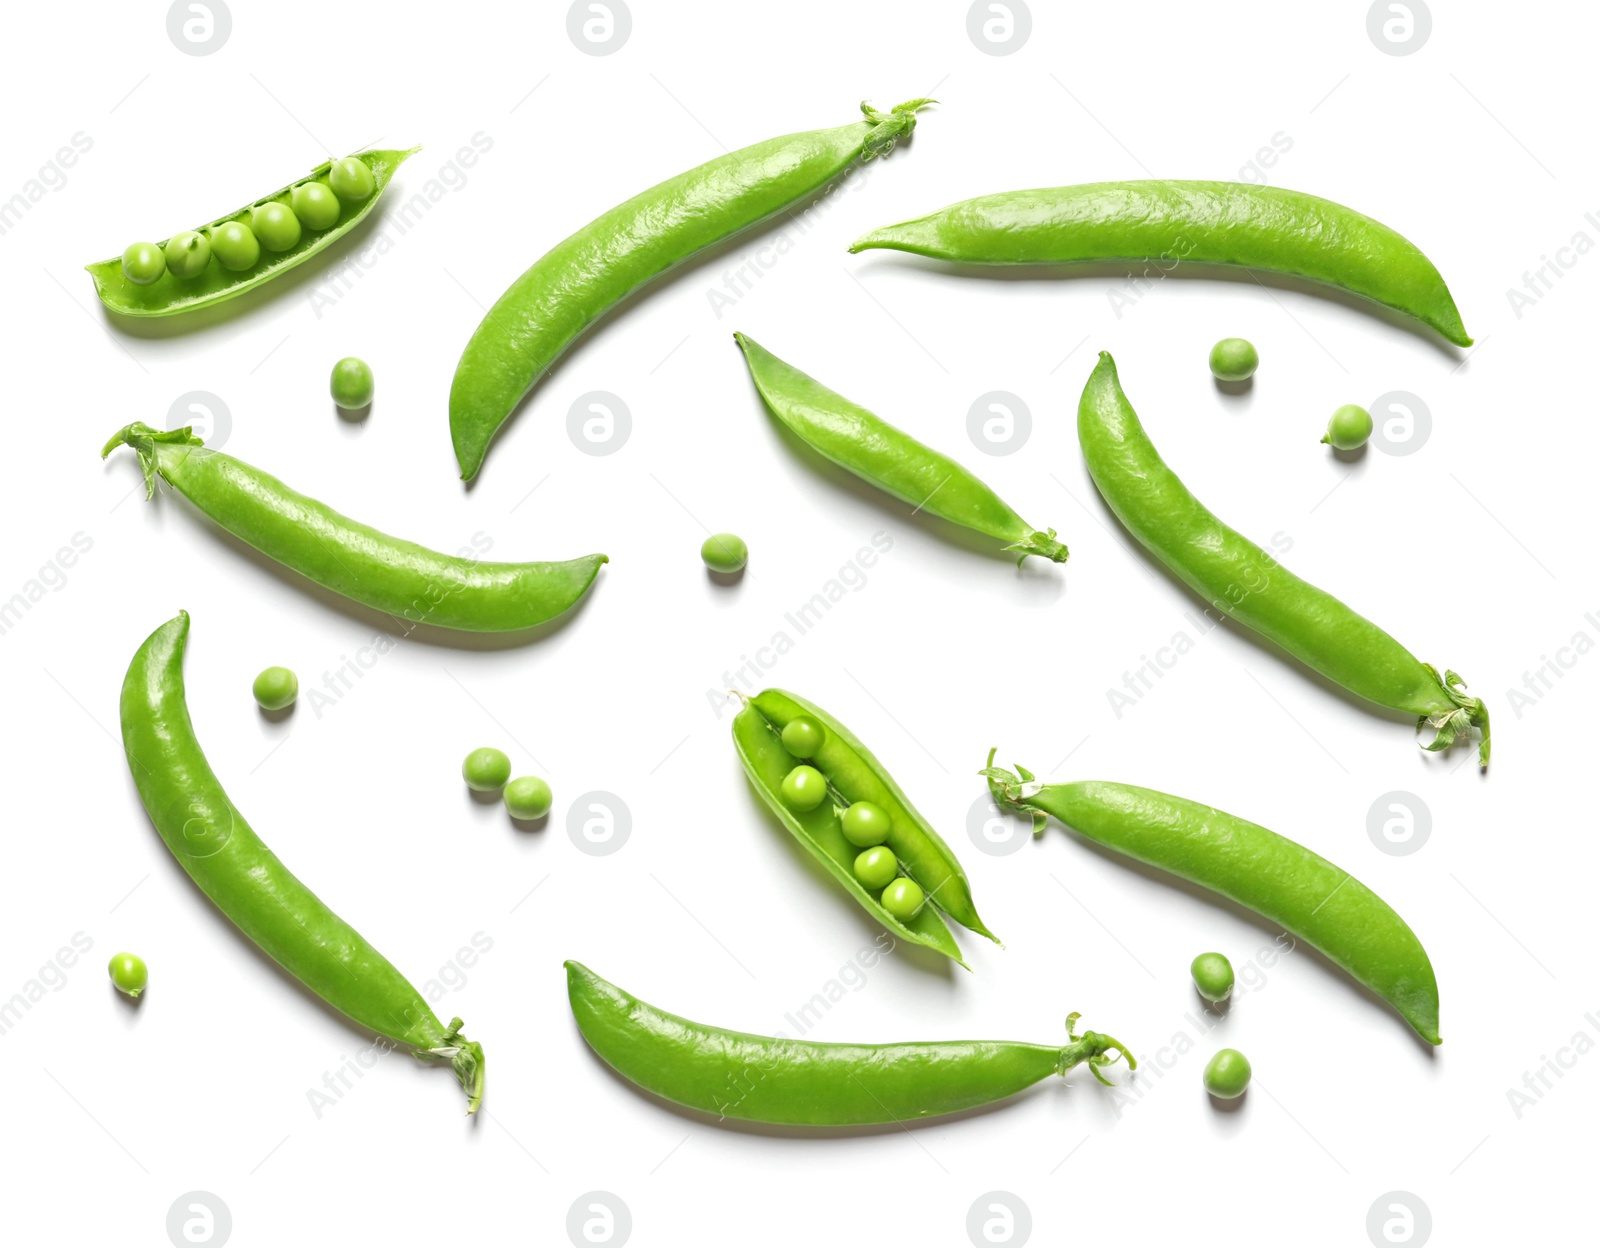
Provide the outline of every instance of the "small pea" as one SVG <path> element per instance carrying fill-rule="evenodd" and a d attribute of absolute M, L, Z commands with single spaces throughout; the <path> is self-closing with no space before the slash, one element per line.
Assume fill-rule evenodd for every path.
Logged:
<path fill-rule="evenodd" d="M 780 789 L 784 801 L 791 809 L 801 812 L 807 812 L 816 809 L 827 798 L 827 786 L 825 778 L 817 769 L 808 765 L 799 765 L 789 772 L 781 783 Z"/>
<path fill-rule="evenodd" d="M 841 824 L 845 837 L 853 845 L 859 848 L 881 845 L 888 839 L 892 826 L 889 814 L 874 803 L 861 801 L 848 806 L 841 818 Z"/>
<path fill-rule="evenodd" d="M 167 243 L 165 249 L 166 267 L 178 278 L 191 278 L 200 275 L 208 266 L 211 255 L 211 245 L 205 235 L 194 231 L 184 231 L 173 236 Z"/>
<path fill-rule="evenodd" d="M 908 877 L 900 876 L 890 882 L 881 895 L 880 900 L 883 907 L 893 916 L 903 922 L 912 918 L 923 905 L 925 898 L 923 889 L 913 880 Z"/>
<path fill-rule="evenodd" d="M 491 747 L 481 747 L 472 751 L 466 756 L 462 765 L 462 776 L 470 789 L 481 792 L 495 792 L 504 787 L 510 778 L 511 764 L 509 757 L 501 750 Z"/>
<path fill-rule="evenodd" d="M 279 201 L 270 201 L 255 208 L 252 214 L 252 227 L 262 246 L 269 251 L 276 252 L 287 251 L 299 243 L 302 235 L 301 224 L 298 218 L 288 206 Z"/>
<path fill-rule="evenodd" d="M 825 739 L 825 731 L 817 721 L 807 716 L 801 716 L 792 720 L 782 728 L 781 741 L 786 751 L 797 758 L 811 758 L 822 745 Z"/>
<path fill-rule="evenodd" d="M 1251 1065 L 1248 1059 L 1236 1049 L 1226 1048 L 1220 1050 L 1210 1059 L 1203 1073 L 1203 1084 L 1210 1094 L 1221 1099 L 1234 1099 L 1242 1095 L 1249 1085 L 1252 1075 Z"/>
<path fill-rule="evenodd" d="M 1252 343 L 1242 338 L 1225 338 L 1217 342 L 1211 350 L 1209 360 L 1210 370 L 1217 379 L 1226 382 L 1239 382 L 1250 378 L 1258 368 L 1259 355 Z"/>
<path fill-rule="evenodd" d="M 735 573 L 743 569 L 748 561 L 748 547 L 744 540 L 732 533 L 719 533 L 707 538 L 701 548 L 701 557 L 707 568 L 714 572 L 725 574 Z"/>
<path fill-rule="evenodd" d="M 166 270 L 166 260 L 161 249 L 151 242 L 135 242 L 126 248 L 122 257 L 122 271 L 127 280 L 139 286 L 148 286 L 159 280 Z"/>
<path fill-rule="evenodd" d="M 1373 419 L 1366 409 L 1354 404 L 1348 404 L 1338 407 L 1330 419 L 1327 430 L 1321 442 L 1342 451 L 1348 451 L 1360 448 L 1368 441 L 1373 429 Z"/>
<path fill-rule="evenodd" d="M 315 231 L 322 231 L 332 226 L 338 219 L 341 211 L 338 198 L 327 184 L 319 181 L 313 181 L 296 186 L 291 193 L 291 209 L 305 228 Z"/>
<path fill-rule="evenodd" d="M 349 156 L 333 162 L 328 175 L 329 184 L 338 198 L 351 202 L 361 202 L 370 197 L 375 189 L 375 182 L 370 168 L 357 157 Z"/>
<path fill-rule="evenodd" d="M 865 850 L 855 858 L 853 868 L 856 879 L 866 888 L 876 890 L 885 888 L 898 874 L 898 862 L 893 852 L 885 845 L 878 845 Z"/>
<path fill-rule="evenodd" d="M 252 690 L 254 698 L 263 709 L 269 711 L 280 711 L 293 704 L 298 695 L 298 681 L 294 672 L 286 667 L 272 666 L 261 671 L 254 680 Z"/>
<path fill-rule="evenodd" d="M 355 410 L 366 407 L 374 400 L 375 382 L 372 370 L 367 363 L 356 357 L 347 357 L 338 361 L 333 368 L 330 380 L 330 390 L 335 404 L 342 409 Z"/>
<path fill-rule="evenodd" d="M 210 242 L 212 252 L 222 266 L 230 271 L 238 272 L 248 270 L 256 263 L 260 255 L 260 244 L 250 227 L 241 221 L 230 221 L 211 229 Z"/>
<path fill-rule="evenodd" d="M 1234 986 L 1234 972 L 1230 962 L 1224 955 L 1216 952 L 1207 952 L 1199 955 L 1192 960 L 1190 971 L 1197 992 L 1209 1003 L 1218 1004 L 1228 999 Z"/>
<path fill-rule="evenodd" d="M 513 819 L 531 820 L 543 817 L 551 808 L 553 797 L 549 784 L 540 777 L 524 776 L 510 781 L 504 787 L 503 798 L 507 811 Z"/>
<path fill-rule="evenodd" d="M 148 984 L 148 971 L 145 962 L 135 954 L 120 951 L 112 957 L 108 965 L 108 972 L 113 983 L 118 990 L 133 998 L 138 998 Z"/>

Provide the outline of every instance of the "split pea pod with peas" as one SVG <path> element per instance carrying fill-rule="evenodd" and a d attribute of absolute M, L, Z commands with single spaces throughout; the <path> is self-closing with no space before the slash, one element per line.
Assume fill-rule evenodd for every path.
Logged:
<path fill-rule="evenodd" d="M 121 256 L 87 265 L 100 300 L 113 312 L 130 317 L 162 317 L 210 306 L 251 291 L 327 249 L 354 229 L 372 211 L 400 165 L 420 148 L 405 150 L 377 149 L 323 163 L 304 177 L 210 223 L 177 233 L 162 243 L 137 242 L 128 246 Z"/>
<path fill-rule="evenodd" d="M 966 966 L 943 916 L 999 943 L 979 917 L 965 872 L 947 844 L 915 808 L 883 766 L 850 731 L 820 707 L 783 690 L 768 689 L 746 699 L 731 729 L 742 765 L 761 800 L 805 848 L 822 863 L 846 891 L 896 937 L 933 949 Z"/>

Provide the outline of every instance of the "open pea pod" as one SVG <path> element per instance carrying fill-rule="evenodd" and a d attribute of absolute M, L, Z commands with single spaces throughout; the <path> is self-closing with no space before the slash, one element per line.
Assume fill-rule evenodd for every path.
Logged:
<path fill-rule="evenodd" d="M 370 214 L 400 165 L 421 147 L 406 150 L 376 149 L 353 155 L 371 174 L 372 190 L 359 200 L 337 197 L 337 216 L 322 229 L 302 220 L 299 240 L 282 251 L 261 248 L 257 260 L 242 270 L 228 269 L 214 253 L 194 276 L 180 276 L 168 266 L 149 284 L 137 284 L 127 276 L 121 256 L 86 265 L 100 299 L 108 308 L 121 315 L 141 317 L 168 316 L 217 304 L 256 288 L 323 251 L 350 232 Z M 256 209 L 275 202 L 290 208 L 294 190 L 308 183 L 326 182 L 334 161 L 330 160 L 314 168 L 309 174 L 237 210 L 193 229 L 209 240 L 213 232 L 236 221 L 251 226 Z M 169 239 L 154 245 L 165 253 Z"/>
<path fill-rule="evenodd" d="M 734 722 L 734 738 L 743 763 L 759 794 L 790 831 L 818 857 L 861 905 L 888 928 L 907 939 L 939 950 L 966 966 L 938 911 L 977 933 L 999 942 L 978 917 L 965 873 L 949 847 L 916 809 L 872 753 L 843 725 L 820 707 L 783 690 L 769 689 L 748 699 Z M 856 876 L 853 864 L 862 850 L 845 836 L 840 816 L 842 806 L 870 802 L 887 814 L 891 826 L 885 843 L 892 850 L 902 872 L 918 884 L 933 905 L 924 905 L 906 922 L 899 921 Z M 783 779 L 802 762 L 817 769 L 827 781 L 831 799 L 810 810 L 795 810 L 782 796 Z M 782 729 L 798 718 L 809 718 L 822 727 L 822 742 L 803 761 L 783 745 Z"/>

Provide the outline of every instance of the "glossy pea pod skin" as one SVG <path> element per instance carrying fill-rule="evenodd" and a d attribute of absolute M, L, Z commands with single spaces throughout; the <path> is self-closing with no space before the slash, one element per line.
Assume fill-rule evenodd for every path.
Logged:
<path fill-rule="evenodd" d="M 733 723 L 734 740 L 743 764 L 759 795 L 789 829 L 830 871 L 855 899 L 898 937 L 931 947 L 966 965 L 938 912 L 1000 944 L 978 916 L 965 872 L 947 844 L 916 809 L 882 765 L 850 731 L 820 707 L 781 689 L 768 689 L 747 700 Z M 906 874 L 919 884 L 933 905 L 924 905 L 909 925 L 896 920 L 855 878 L 852 865 L 860 850 L 846 839 L 831 800 L 808 812 L 793 811 L 779 794 L 783 777 L 802 761 L 784 749 L 779 734 L 791 720 L 806 715 L 822 725 L 826 739 L 806 762 L 820 771 L 845 804 L 868 801 L 886 811 L 892 823 L 887 842 Z"/>
<path fill-rule="evenodd" d="M 299 242 L 283 252 L 262 251 L 260 259 L 245 272 L 230 271 L 213 259 L 199 275 L 183 279 L 168 270 L 151 285 L 139 286 L 125 277 L 120 256 L 86 265 L 102 303 L 113 312 L 130 317 L 163 317 L 211 306 L 257 288 L 324 251 L 345 236 L 370 214 L 401 164 L 421 147 L 405 150 L 376 149 L 354 155 L 370 169 L 376 189 L 360 204 L 340 200 L 339 218 L 325 230 L 304 229 Z M 308 175 L 236 211 L 194 229 L 202 234 L 233 221 L 249 221 L 254 209 L 273 202 L 288 205 L 294 187 L 327 176 L 332 160 L 313 169 Z M 157 245 L 165 249 L 167 239 Z"/>
<path fill-rule="evenodd" d="M 885 113 L 863 104 L 864 122 L 785 136 L 740 149 L 673 177 L 612 208 L 551 249 L 511 284 L 475 330 L 458 363 L 450 394 L 450 434 L 464 481 L 478 473 L 493 437 L 528 391 L 578 337 L 614 304 L 686 259 L 818 193 L 857 161 L 885 154 L 915 127 L 917 110 L 933 101 L 913 99 Z"/>
<path fill-rule="evenodd" d="M 1085 1062 L 1098 1080 L 1107 1082 L 1099 1070 L 1126 1053 L 1114 1038 L 1098 1033 L 1072 1034 L 1069 1018 L 1069 1044 L 1059 1047 L 1004 1041 L 964 1041 L 873 1045 L 807 1042 L 729 1031 L 692 1022 L 645 1003 L 576 962 L 567 961 L 569 1001 L 577 1026 L 592 1049 L 621 1076 L 665 1100 L 723 1118 L 793 1126 L 841 1126 L 912 1122 L 1005 1099 L 1050 1076 Z"/>
<path fill-rule="evenodd" d="M 404 1043 L 420 1058 L 449 1059 L 469 1098 L 469 1113 L 477 1108 L 483 1093 L 484 1065 L 481 1045 L 461 1039 L 459 1018 L 445 1027 L 415 988 L 388 960 L 296 878 L 261 840 L 228 797 L 197 741 L 187 707 L 183 663 L 190 621 L 185 611 L 152 633 L 134 655 L 121 690 L 120 719 L 126 757 L 142 803 L 170 852 L 209 899 L 262 950 L 330 1005 L 366 1029 Z"/>
<path fill-rule="evenodd" d="M 1200 803 L 1132 785 L 1095 781 L 1047 785 L 993 766 L 993 751 L 986 772 L 995 804 L 1035 815 L 1035 832 L 1043 831 L 1042 811 L 1090 840 L 1210 890 L 1260 914 L 1321 953 L 1391 1005 L 1429 1044 L 1440 1044 L 1438 987 L 1431 963 L 1417 935 L 1389 905 L 1349 873 L 1304 846 L 1259 825 Z"/>
<path fill-rule="evenodd" d="M 126 444 L 138 452 L 150 495 L 157 474 L 226 531 L 312 581 L 360 603 L 414 623 L 477 632 L 514 631 L 540 625 L 566 612 L 586 593 L 608 556 L 597 554 L 562 562 L 518 563 L 476 561 L 439 552 L 379 532 L 291 489 L 274 477 L 228 455 L 207 449 L 189 428 L 168 432 L 135 422 L 115 434 L 102 454 Z"/>
<path fill-rule="evenodd" d="M 1124 527 L 1181 580 L 1213 606 L 1256 631 L 1322 675 L 1375 704 L 1414 715 L 1438 731 L 1428 749 L 1444 749 L 1475 727 L 1480 731 L 1480 765 L 1487 766 L 1490 754 L 1490 724 L 1483 700 L 1466 696 L 1461 678 L 1448 671 L 1443 679 L 1387 632 L 1324 591 L 1292 574 L 1265 551 L 1214 516 L 1187 488 L 1157 452 L 1122 389 L 1113 359 L 1103 351 L 1080 399 L 1078 425 L 1081 448 L 1094 483 Z"/>
<path fill-rule="evenodd" d="M 820 455 L 917 509 L 1006 542 L 1006 550 L 1019 552 L 1019 562 L 1029 554 L 1065 563 L 1068 548 L 1055 538 L 1055 530 L 1037 531 L 968 469 L 845 398 L 779 358 L 742 333 L 735 333 L 753 380 L 766 406 L 778 420 Z"/>
<path fill-rule="evenodd" d="M 1152 180 L 1087 184 L 992 194 L 957 203 L 929 215 L 872 231 L 851 245 L 852 252 L 885 247 L 949 261 L 984 264 L 1051 264 L 1116 260 L 1148 265 L 1163 276 L 1188 264 L 1217 264 L 1273 271 L 1338 287 L 1420 320 L 1456 346 L 1472 345 L 1454 301 L 1438 269 L 1415 245 L 1382 223 L 1332 201 L 1283 188 L 1211 181 Z"/>

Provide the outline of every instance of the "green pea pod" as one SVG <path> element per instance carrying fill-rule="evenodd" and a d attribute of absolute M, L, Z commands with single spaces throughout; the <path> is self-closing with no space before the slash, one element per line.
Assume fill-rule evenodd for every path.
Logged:
<path fill-rule="evenodd" d="M 1329 594 L 1292 574 L 1267 553 L 1208 511 L 1159 456 L 1121 387 L 1113 357 L 1103 351 L 1081 397 L 1078 420 L 1080 442 L 1089 471 L 1105 500 L 1131 534 L 1198 595 L 1342 687 L 1378 705 L 1414 715 L 1437 734 L 1425 749 L 1442 750 L 1479 729 L 1479 762 L 1486 767 L 1490 756 L 1490 722 L 1485 702 L 1467 695 L 1461 677 L 1420 661 L 1389 634 Z"/>
<path fill-rule="evenodd" d="M 1126 784 L 1092 781 L 1045 785 L 1020 766 L 1014 772 L 994 767 L 992 749 L 984 774 L 996 805 L 1032 815 L 1037 836 L 1048 814 L 1094 842 L 1206 888 L 1260 914 L 1321 953 L 1391 1005 L 1429 1044 L 1440 1044 L 1438 987 L 1430 960 L 1415 933 L 1390 906 L 1350 874 L 1305 847 L 1263 827 L 1214 808 L 1171 795 Z"/>
<path fill-rule="evenodd" d="M 1441 273 L 1416 246 L 1387 226 L 1337 203 L 1282 188 L 1225 182 L 1152 180 L 1089 184 L 992 194 L 957 203 L 929 215 L 872 231 L 853 243 L 850 252 L 883 247 L 962 263 L 1043 265 L 1115 260 L 1143 266 L 1144 279 L 1160 278 L 1191 264 L 1223 265 L 1278 272 L 1337 287 L 1419 319 L 1459 347 L 1472 344 Z"/>
<path fill-rule="evenodd" d="M 1055 538 L 1055 530 L 1036 531 L 983 482 L 957 462 L 927 446 L 775 356 L 742 333 L 734 333 L 756 386 L 769 411 L 797 436 L 824 457 L 915 508 L 1005 542 L 1006 550 L 1019 552 L 1018 563 L 1030 554 L 1061 563 L 1068 559 L 1068 548 Z"/>
<path fill-rule="evenodd" d="M 347 235 L 370 214 L 401 163 L 421 148 L 406 150 L 378 149 L 355 154 L 371 173 L 375 188 L 359 204 L 340 200 L 338 218 L 325 230 L 304 229 L 297 244 L 281 252 L 262 251 L 256 263 L 242 271 L 230 271 L 213 258 L 197 276 L 181 277 L 169 270 L 149 285 L 137 285 L 126 278 L 120 256 L 87 265 L 100 300 L 115 313 L 136 317 L 161 317 L 194 310 L 220 303 L 263 285 L 328 248 Z M 288 206 L 295 187 L 326 178 L 332 165 L 331 160 L 316 167 L 308 175 L 240 209 L 194 228 L 202 233 L 238 220 L 249 224 L 254 209 L 273 202 Z M 157 245 L 164 249 L 167 239 Z"/>
<path fill-rule="evenodd" d="M 450 394 L 450 431 L 463 480 L 478 473 L 493 437 L 518 404 L 563 352 L 611 306 L 690 257 L 816 194 L 858 161 L 885 155 L 916 126 L 915 112 L 934 101 L 918 99 L 903 103 L 886 113 L 862 103 L 865 120 L 844 126 L 783 136 L 734 151 L 672 178 L 612 208 L 547 252 L 508 288 L 477 327 L 458 363 Z"/>
<path fill-rule="evenodd" d="M 759 795 L 797 839 L 818 858 L 865 909 L 901 938 L 933 948 L 966 966 L 938 911 L 980 935 L 1000 943 L 979 918 L 964 871 L 950 848 L 914 807 L 883 766 L 851 732 L 820 707 L 783 690 L 769 689 L 747 699 L 733 723 L 733 735 L 742 763 Z M 872 802 L 888 814 L 892 827 L 886 842 L 906 875 L 916 881 L 933 905 L 922 905 L 909 924 L 900 922 L 856 879 L 852 864 L 860 851 L 843 835 L 840 810 L 855 802 Z M 782 799 L 782 779 L 802 761 L 785 750 L 779 734 L 790 721 L 805 715 L 824 728 L 824 742 L 806 762 L 825 776 L 833 800 L 809 811 L 797 811 Z"/>
<path fill-rule="evenodd" d="M 1061 1047 L 1004 1041 L 962 1041 L 871 1045 L 809 1042 L 729 1031 L 689 1021 L 645 1003 L 576 962 L 567 961 L 569 1001 L 575 1021 L 591 1048 L 616 1072 L 643 1089 L 676 1104 L 727 1119 L 797 1126 L 849 1126 L 917 1121 L 1003 1100 L 1054 1074 L 1063 1075 L 1083 1063 L 1100 1083 L 1110 1083 L 1100 1071 L 1125 1056 L 1132 1070 L 1138 1062 L 1114 1037 L 1091 1031 L 1076 1035 L 1077 1013 L 1067 1016 L 1069 1042 Z"/>
<path fill-rule="evenodd" d="M 135 654 L 121 689 L 120 718 L 126 756 L 141 802 L 169 850 L 205 895 L 253 942 L 320 998 L 362 1027 L 406 1045 L 420 1059 L 449 1061 L 469 1099 L 469 1114 L 477 1109 L 484 1091 L 484 1055 L 480 1044 L 462 1039 L 460 1018 L 443 1026 L 416 988 L 379 952 L 296 878 L 261 840 L 227 796 L 198 743 L 188 711 L 182 667 L 190 620 L 184 611 L 152 633 Z"/>
<path fill-rule="evenodd" d="M 519 563 L 485 562 L 441 553 L 383 534 L 289 488 L 276 478 L 221 452 L 206 449 L 189 428 L 164 432 L 136 422 L 120 430 L 103 448 L 103 456 L 125 443 L 138 453 L 150 497 L 157 474 L 226 531 L 310 580 L 351 599 L 416 624 L 480 632 L 523 630 L 546 622 L 570 609 L 589 588 L 608 556 L 597 554 L 562 562 Z"/>

